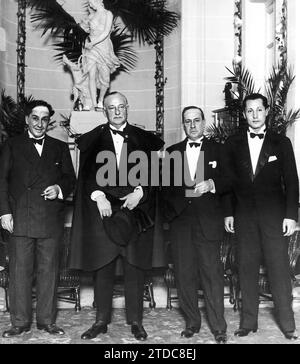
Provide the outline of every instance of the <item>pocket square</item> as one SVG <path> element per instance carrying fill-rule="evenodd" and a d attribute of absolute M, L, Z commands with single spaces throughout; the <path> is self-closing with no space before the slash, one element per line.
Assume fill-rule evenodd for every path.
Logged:
<path fill-rule="evenodd" d="M 215 169 L 217 166 L 217 162 L 215 161 L 211 161 L 210 163 L 209 161 L 209 166 L 210 164 L 212 168 Z"/>
<path fill-rule="evenodd" d="M 277 157 L 275 156 L 270 156 L 268 160 L 268 162 L 272 162 L 277 160 Z"/>

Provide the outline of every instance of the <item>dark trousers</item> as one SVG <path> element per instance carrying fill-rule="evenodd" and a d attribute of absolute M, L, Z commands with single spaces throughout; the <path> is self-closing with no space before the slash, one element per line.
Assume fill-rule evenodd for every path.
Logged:
<path fill-rule="evenodd" d="M 264 256 L 264 262 L 266 267 L 275 309 L 275 316 L 282 331 L 295 331 L 295 326 L 294 315 L 292 307 L 292 290 L 289 266 L 288 249 L 288 244 L 287 239 L 282 236 L 270 235 L 264 228 L 264 222 L 259 220 L 258 215 L 251 216 L 244 222 L 236 218 L 236 229 L 238 244 L 238 255 L 239 275 L 242 299 L 242 306 L 240 328 L 256 329 L 258 325 L 259 293 L 259 270 Z"/>
<path fill-rule="evenodd" d="M 212 331 L 226 331 L 227 326 L 224 317 L 224 274 L 222 264 L 220 258 L 220 242 L 214 241 L 207 241 L 202 232 L 198 221 L 190 215 L 188 216 L 180 216 L 172 223 L 171 230 L 171 243 L 172 253 L 175 271 L 175 275 L 180 307 L 184 314 L 187 327 L 194 326 L 192 327 L 201 328 L 201 319 L 198 302 L 199 277 L 203 292 L 208 320 Z"/>
<path fill-rule="evenodd" d="M 128 263 L 125 258 L 123 258 L 124 284 L 126 313 L 127 323 L 130 324 L 133 322 L 142 323 L 143 313 L 144 276 L 144 271 Z M 111 321 L 112 306 L 113 292 L 115 277 L 116 264 L 117 258 L 110 263 L 95 272 L 94 282 L 95 300 L 96 306 L 97 308 L 96 321 L 102 321 L 109 324 Z"/>
<path fill-rule="evenodd" d="M 36 308 L 36 321 L 40 324 L 50 324 L 55 323 L 56 315 L 56 296 L 58 276 L 59 256 L 59 240 L 51 238 L 41 239 L 39 238 L 17 237 L 11 236 L 9 242 L 9 290 L 10 312 L 12 325 L 17 326 L 31 325 L 32 321 L 32 283 L 35 276 L 37 301 Z"/>

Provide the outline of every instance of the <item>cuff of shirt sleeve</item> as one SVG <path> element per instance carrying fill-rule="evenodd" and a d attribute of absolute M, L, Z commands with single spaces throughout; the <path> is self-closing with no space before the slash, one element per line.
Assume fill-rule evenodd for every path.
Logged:
<path fill-rule="evenodd" d="M 58 198 L 59 199 L 63 200 L 63 194 L 60 186 L 58 185 L 56 185 L 58 188 L 59 189 Z"/>
<path fill-rule="evenodd" d="M 99 190 L 95 190 L 97 191 L 92 192 L 90 197 L 92 197 L 90 198 L 94 201 L 96 201 L 99 196 L 101 196 L 106 197 L 105 193 Z"/>
<path fill-rule="evenodd" d="M 138 193 L 138 195 L 140 198 L 140 200 L 143 196 L 144 195 L 143 190 L 141 186 L 137 186 L 134 190 L 135 193 Z"/>
<path fill-rule="evenodd" d="M 214 194 L 216 193 L 216 190 L 214 181 L 211 179 L 209 179 L 210 185 L 211 185 L 211 189 L 210 192 Z"/>

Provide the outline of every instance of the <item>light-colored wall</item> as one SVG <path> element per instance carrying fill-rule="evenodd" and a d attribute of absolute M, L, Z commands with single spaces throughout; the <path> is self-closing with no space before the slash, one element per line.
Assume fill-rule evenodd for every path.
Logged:
<path fill-rule="evenodd" d="M 17 11 L 17 2 L 14 0 L 0 0 L 0 25 L 3 29 L 5 33 L 5 50 L 3 51 L 0 50 L 0 89 L 6 89 L 6 94 L 16 98 L 16 67 L 17 59 L 16 50 L 17 28 L 17 19 L 16 15 Z"/>
<path fill-rule="evenodd" d="M 224 107 L 224 96 L 223 92 L 225 84 L 224 77 L 229 76 L 225 68 L 231 66 L 234 55 L 234 30 L 233 26 L 234 0 L 189 0 L 187 1 L 182 1 L 182 40 L 181 44 L 182 50 L 182 88 L 181 93 L 182 103 L 182 107 L 189 105 L 197 105 L 203 108 L 208 124 L 213 123 L 213 110 Z"/>
<path fill-rule="evenodd" d="M 289 64 L 293 66 L 295 76 L 296 76 L 291 88 L 289 96 L 289 102 L 288 106 L 293 109 L 300 108 L 300 50 L 299 46 L 300 40 L 300 25 L 299 21 L 300 13 L 300 4 L 299 0 L 290 0 L 287 2 L 288 4 L 288 58 Z M 300 120 L 298 119 L 294 125 L 289 129 L 287 134 L 290 138 L 293 144 L 298 168 L 298 173 L 300 176 Z"/>

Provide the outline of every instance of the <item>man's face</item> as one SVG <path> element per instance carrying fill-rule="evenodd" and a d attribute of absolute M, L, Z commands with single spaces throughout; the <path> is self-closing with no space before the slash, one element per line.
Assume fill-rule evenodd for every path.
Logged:
<path fill-rule="evenodd" d="M 202 118 L 201 111 L 197 109 L 189 109 L 184 113 L 183 122 L 185 132 L 189 139 L 194 140 L 196 140 L 203 136 L 203 135 L 205 128 L 205 120 Z"/>
<path fill-rule="evenodd" d="M 109 123 L 117 128 L 118 128 L 124 124 L 127 120 L 128 114 L 128 107 L 126 99 L 121 95 L 119 94 L 115 94 L 110 96 L 109 96 L 105 99 L 104 104 L 106 113 Z"/>
<path fill-rule="evenodd" d="M 254 100 L 249 100 L 246 102 L 246 106 L 244 112 L 244 117 L 245 117 L 248 124 L 253 130 L 257 130 L 258 131 L 264 126 L 266 122 L 266 118 L 268 114 L 269 110 L 264 107 L 262 99 L 258 99 Z"/>
<path fill-rule="evenodd" d="M 28 126 L 28 128 L 31 133 L 35 138 L 39 138 L 43 137 L 46 133 L 48 125 L 50 120 L 49 111 L 47 107 L 43 106 L 36 106 L 26 118 L 26 123 Z"/>

